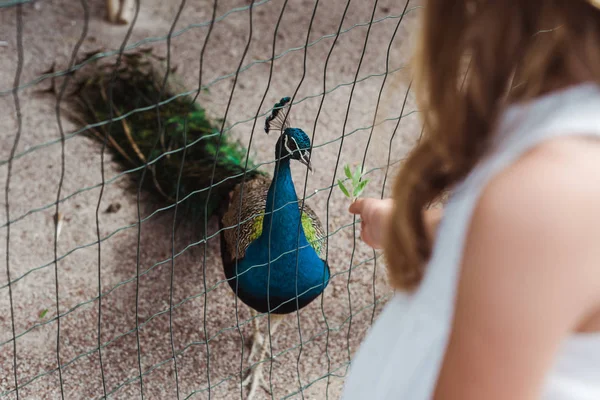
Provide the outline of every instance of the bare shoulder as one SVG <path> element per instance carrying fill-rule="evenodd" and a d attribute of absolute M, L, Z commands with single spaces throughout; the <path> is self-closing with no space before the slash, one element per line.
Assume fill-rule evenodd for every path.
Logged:
<path fill-rule="evenodd" d="M 454 400 L 523 398 L 539 398 L 545 378 L 563 341 L 589 317 L 600 309 L 600 212 L 600 143 L 582 139 L 561 139 L 546 143 L 530 152 L 492 179 L 482 193 L 471 219 L 462 258 L 452 330 L 434 399 Z"/>
<path fill-rule="evenodd" d="M 600 302 L 600 247 L 597 242 L 600 234 L 600 140 L 586 137 L 572 137 L 551 140 L 533 149 L 492 179 L 482 193 L 472 219 L 470 240 L 493 250 L 507 253 L 515 257 L 513 265 L 518 265 L 516 257 L 522 257 L 527 263 L 532 274 L 542 274 L 560 279 L 563 284 L 580 285 L 584 294 L 587 286 L 591 294 L 599 294 L 595 301 Z"/>
<path fill-rule="evenodd" d="M 571 137 L 552 140 L 538 146 L 527 153 L 495 177 L 485 189 L 479 203 L 480 207 L 490 211 L 505 203 L 504 211 L 519 211 L 522 207 L 514 209 L 515 202 L 525 201 L 529 205 L 534 202 L 538 207 L 533 207 L 541 213 L 556 211 L 556 207 L 597 205 L 600 198 L 600 183 L 598 179 L 600 172 L 600 139 L 584 137 Z M 561 216 L 552 214 L 551 220 Z"/>
<path fill-rule="evenodd" d="M 592 233 L 597 228 L 600 234 L 600 215 L 597 211 L 600 199 L 600 141 L 587 138 L 561 138 L 543 144 L 530 151 L 492 179 L 482 193 L 473 219 L 482 220 L 492 219 L 498 229 L 520 229 L 511 233 L 518 235 L 522 233 L 544 233 L 546 229 L 554 228 L 552 235 L 541 235 L 540 240 L 558 240 L 581 239 L 585 242 L 584 233 Z"/>

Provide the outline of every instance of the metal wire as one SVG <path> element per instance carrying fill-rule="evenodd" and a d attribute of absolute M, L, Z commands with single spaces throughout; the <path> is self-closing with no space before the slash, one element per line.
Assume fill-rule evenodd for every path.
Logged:
<path fill-rule="evenodd" d="M 17 130 L 9 158 L 7 176 L 5 188 L 5 210 L 7 221 L 10 221 L 10 211 L 9 192 L 13 165 L 13 161 L 22 131 L 22 116 L 19 97 L 17 88 L 20 81 L 23 68 L 23 19 L 22 4 L 17 4 L 16 16 L 17 24 L 17 38 L 18 60 L 17 69 L 14 80 L 14 89 L 12 93 L 14 101 L 17 118 Z M 6 272 L 8 284 L 13 349 L 13 368 L 16 396 L 17 400 L 19 399 L 18 382 L 16 333 L 15 326 L 14 308 L 10 267 L 10 224 L 7 224 L 6 249 Z"/>
<path fill-rule="evenodd" d="M 174 370 L 176 389 L 176 398 L 180 400 L 179 377 L 178 368 L 174 340 L 172 320 L 172 312 L 175 266 L 175 260 L 174 256 L 175 250 L 175 235 L 178 204 L 182 174 L 185 163 L 185 158 L 187 147 L 187 119 L 184 120 L 183 147 L 183 153 L 177 179 L 176 199 L 173 219 L 171 241 L 171 267 L 169 297 L 169 329 L 170 341 Z M 173 33 L 176 25 L 186 4 L 186 0 L 182 0 L 167 36 L 167 44 L 166 71 L 164 76 L 160 94 L 157 103 L 160 101 L 164 94 L 171 66 L 171 42 Z M 163 135 L 163 128 L 160 107 L 157 107 L 157 121 L 159 136 Z M 191 109 L 193 103 L 190 103 L 190 111 Z M 136 314 L 136 325 L 138 320 Z"/>
<path fill-rule="evenodd" d="M 364 59 L 372 25 L 369 25 L 365 38 L 363 47 L 354 78 L 354 82 L 351 88 L 350 94 L 344 120 L 342 131 L 342 136 L 334 169 L 331 186 L 328 196 L 326 209 L 327 231 L 328 232 L 329 226 L 330 202 L 336 177 L 343 145 L 346 128 L 351 107 L 357 79 Z M 350 334 L 352 319 L 352 307 L 350 289 L 351 271 L 350 269 L 346 286 L 348 297 L 348 304 L 350 312 L 350 319 L 347 334 L 347 347 L 348 361 L 351 361 Z M 352 265 L 355 253 L 356 245 L 356 215 L 353 218 L 353 245 L 349 263 Z M 378 0 L 375 0 L 370 21 L 372 22 L 377 8 Z M 326 260 L 328 260 L 328 253 L 326 256 Z"/>
<path fill-rule="evenodd" d="M 296 372 L 301 396 L 304 400 L 304 393 L 302 385 L 302 381 L 300 375 L 300 361 L 303 349 L 303 343 L 301 326 L 299 308 L 298 277 L 299 275 L 299 263 L 300 231 L 302 224 L 301 219 L 299 220 L 296 232 L 296 263 L 295 270 L 296 314 L 300 346 L 296 362 Z M 314 20 L 319 4 L 319 0 L 316 0 L 311 17 L 307 33 L 303 61 L 303 74 L 293 94 L 291 101 L 292 104 L 306 76 L 306 66 L 308 46 Z M 306 195 L 308 176 L 308 168 L 305 172 L 304 188 L 300 210 L 300 215 L 304 214 L 305 201 L 304 199 Z M 272 373 L 273 359 L 271 359 L 270 370 L 270 378 L 272 381 Z M 312 153 L 311 151 L 308 162 L 310 163 L 312 157 Z M 314 141 L 314 131 L 311 140 L 312 144 Z M 327 336 L 326 341 L 330 340 Z"/>
<path fill-rule="evenodd" d="M 104 58 L 118 54 L 118 51 L 110 51 L 108 52 L 101 52 L 79 64 L 74 65 L 71 70 L 63 70 L 44 74 L 37 78 L 23 85 L 17 87 L 17 90 L 22 90 L 40 83 L 47 79 L 63 76 L 82 68 L 86 65 L 99 59 Z M 273 58 L 262 60 L 256 60 L 243 67 L 240 72 L 244 72 L 253 66 L 273 61 L 282 57 L 291 52 L 302 50 L 305 47 L 295 47 L 287 49 Z M 135 43 L 130 46 L 125 48 L 124 51 L 130 51 L 149 43 L 165 41 L 167 36 L 162 37 L 148 38 Z M 234 8 L 215 20 L 213 22 L 219 22 L 223 20 L 231 14 L 248 10 L 249 6 Z M 210 21 L 199 24 L 193 24 L 173 34 L 172 37 L 178 36 L 193 28 L 198 27 L 210 26 Z M 232 77 L 236 74 L 232 73 L 216 78 L 201 89 L 207 88 L 222 80 Z M 402 17 L 402 15 L 389 15 L 373 21 L 373 24 L 383 22 L 389 19 L 397 19 Z M 340 34 L 344 34 L 358 27 L 369 26 L 368 22 L 358 23 L 340 32 Z M 337 34 L 329 34 L 321 37 L 308 45 L 310 48 L 322 40 L 338 36 Z M 0 90 L 0 97 L 10 95 L 13 89 Z M 263 0 L 254 3 L 256 7 L 274 0 Z M 421 8 L 421 6 L 411 8 L 408 12 L 411 12 Z M 0 165 L 4 164 L 7 160 L 1 160 Z M 189 94 L 196 90 L 192 90 Z"/>
<path fill-rule="evenodd" d="M 388 76 L 402 70 L 403 66 L 393 69 L 390 65 L 390 51 L 404 16 L 420 7 L 409 8 L 409 0 L 405 3 L 401 14 L 374 18 L 380 0 L 373 1 L 369 20 L 342 29 L 352 1 L 347 0 L 336 32 L 311 41 L 312 32 L 320 1 L 315 0 L 303 45 L 276 54 L 278 33 L 289 0 L 281 2 L 281 10 L 273 31 L 271 53 L 268 58 L 245 63 L 255 32 L 253 14 L 258 7 L 277 3 L 271 0 L 252 1 L 249 5 L 228 10 L 217 18 L 218 0 L 213 0 L 211 19 L 175 30 L 188 0 L 181 0 L 166 37 L 147 37 L 129 44 L 140 10 L 140 1 L 136 0 L 134 17 L 118 50 L 102 52 L 80 63 L 75 59 L 87 35 L 90 13 L 87 0 L 80 0 L 83 7 L 84 23 L 81 35 L 74 46 L 66 69 L 48 73 L 25 83 L 21 82 L 23 63 L 23 1 L 0 2 L 0 7 L 15 6 L 17 19 L 18 66 L 13 86 L 10 90 L 0 91 L 0 97 L 12 93 L 16 109 L 17 132 L 9 158 L 0 161 L 0 165 L 6 164 L 8 172 L 5 188 L 5 227 L 7 231 L 6 273 L 7 281 L 0 289 L 7 288 L 10 304 L 12 336 L 0 344 L 0 348 L 12 342 L 14 386 L 0 393 L 0 398 L 14 394 L 18 400 L 22 390 L 40 379 L 57 373 L 62 398 L 66 398 L 64 371 L 83 358 L 98 355 L 101 400 L 111 397 L 127 386 L 138 384 L 141 399 L 151 395 L 146 383 L 154 371 L 173 362 L 175 394 L 178 400 L 200 395 L 212 399 L 215 389 L 239 378 L 239 395 L 243 398 L 242 376 L 253 368 L 268 362 L 271 398 L 275 398 L 273 387 L 274 368 L 273 359 L 294 351 L 296 383 L 288 387 L 282 398 L 305 397 L 305 390 L 326 379 L 325 397 L 329 398 L 331 378 L 343 377 L 351 359 L 350 334 L 354 317 L 370 311 L 372 323 L 377 306 L 388 299 L 389 295 L 376 296 L 375 285 L 378 254 L 374 250 L 371 257 L 355 260 L 356 240 L 356 216 L 351 223 L 330 229 L 330 204 L 345 139 L 358 133 L 369 133 L 362 160 L 364 170 L 375 126 L 397 122 L 391 138 L 387 162 L 367 171 L 365 175 L 384 170 L 382 197 L 390 167 L 400 162 L 391 160 L 391 145 L 401 120 L 419 111 L 414 110 L 404 114 L 409 87 L 399 115 L 376 122 L 381 99 Z M 324 294 L 320 294 L 320 313 L 326 327 L 308 335 L 303 332 L 299 310 L 299 259 L 301 222 L 296 227 L 296 247 L 271 260 L 270 241 L 275 232 L 269 231 L 269 256 L 266 264 L 270 275 L 271 263 L 291 252 L 296 258 L 296 297 L 289 302 L 296 302 L 295 322 L 299 341 L 275 354 L 271 332 L 271 314 L 275 309 L 255 317 L 267 316 L 268 325 L 270 357 L 244 367 L 244 337 L 241 330 L 253 320 L 242 320 L 239 315 L 237 289 L 235 299 L 235 324 L 209 333 L 209 294 L 228 281 L 225 277 L 209 285 L 207 278 L 207 243 L 229 229 L 236 229 L 238 237 L 243 222 L 268 215 L 264 211 L 242 221 L 241 202 L 236 225 L 208 233 L 208 204 L 214 189 L 229 180 L 241 177 L 240 201 L 244 198 L 244 186 L 248 172 L 277 162 L 273 159 L 248 168 L 257 120 L 269 113 L 261 111 L 271 88 L 275 61 L 296 51 L 303 51 L 302 74 L 292 94 L 290 108 L 310 99 L 320 98 L 311 138 L 313 144 L 325 99 L 333 91 L 349 86 L 350 90 L 341 135 L 316 145 L 312 149 L 331 145 L 339 141 L 332 182 L 307 195 L 308 169 L 305 174 L 299 212 L 304 213 L 306 200 L 323 192 L 328 192 L 326 213 L 325 262 L 329 261 L 329 239 L 343 231 L 353 231 L 353 248 L 347 267 L 332 271 L 330 281 L 344 284 L 348 297 L 348 308 L 339 324 L 332 324 L 325 312 Z M 97 59 L 116 56 L 108 89 L 108 103 L 113 104 L 113 87 L 125 53 L 147 43 L 166 42 L 166 71 L 157 97 L 151 106 L 125 111 L 116 116 L 113 107 L 108 107 L 109 118 L 67 134 L 62 126 L 62 100 L 74 72 Z M 95 207 L 95 240 L 69 249 L 63 255 L 58 253 L 58 225 L 54 227 L 53 260 L 25 271 L 13 279 L 10 268 L 12 260 L 10 249 L 11 228 L 31 215 L 53 208 L 57 216 L 64 202 L 80 194 L 98 188 L 99 193 Z M 176 99 L 196 93 L 190 103 L 190 112 L 201 91 L 232 77 L 232 86 L 218 132 L 189 142 L 187 115 L 183 123 L 183 146 L 159 154 L 154 153 L 165 127 L 163 112 L 165 106 Z M 11 217 L 9 189 L 14 161 L 31 153 L 38 152 L 60 143 L 61 170 L 55 201 Z M 143 165 L 123 171 L 107 179 L 105 151 L 114 124 L 136 113 L 153 110 L 156 114 L 156 137 Z M 56 98 L 55 110 L 60 138 L 36 144 L 17 152 L 22 130 L 22 118 L 18 92 L 54 77 L 65 77 Z M 248 15 L 249 32 L 235 72 L 223 75 L 203 84 L 204 57 L 214 26 L 232 14 L 246 11 Z M 13 288 L 16 283 L 50 266 L 54 267 L 54 297 L 57 315 L 44 321 L 35 323 L 17 332 L 13 303 Z M 65 142 L 84 132 L 107 125 L 100 150 L 100 182 L 65 194 L 63 187 L 65 176 Z M 164 98 L 172 55 L 172 39 L 192 29 L 208 27 L 200 53 L 198 82 L 196 89 Z M 60 307 L 60 279 L 59 263 L 75 252 L 92 246 L 97 246 L 96 294 L 70 307 Z M 137 220 L 102 236 L 100 210 L 106 188 L 130 174 L 140 174 L 136 197 Z M 26 379 L 19 379 L 17 340 L 41 327 L 56 322 L 56 366 Z M 143 218 L 141 194 L 148 168 L 154 168 L 160 160 L 177 153 L 181 155 L 174 203 L 158 208 Z M 121 232 L 133 228 L 137 228 L 135 274 L 109 287 L 104 287 L 102 250 L 108 240 Z M 61 320 L 85 305 L 98 301 L 95 346 L 65 361 L 61 349 Z M 366 34 L 353 79 L 328 88 L 327 83 L 331 57 L 340 37 L 359 27 L 366 27 Z M 270 64 L 264 92 L 253 116 L 233 122 L 227 122 L 237 86 L 244 72 L 263 63 Z M 107 322 L 103 309 L 103 300 L 118 288 L 135 281 L 135 326 L 126 332 L 118 332 L 107 341 L 102 326 Z M 215 175 L 223 135 L 237 126 L 252 121 L 243 173 L 217 181 Z M 141 265 L 142 223 L 172 209 L 170 256 L 146 268 Z M 211 137 L 218 141 L 209 185 L 184 196 L 180 189 L 188 151 Z M 146 319 L 140 321 L 140 279 L 157 267 L 170 262 L 169 297 L 168 306 L 152 312 Z M 206 192 L 203 237 L 176 250 L 176 232 L 180 203 L 199 193 Z M 134 333 L 136 340 L 137 373 L 109 384 L 103 351 L 117 341 Z M 195 246 L 202 246 L 202 290 L 176 300 L 176 259 Z M 357 84 L 382 76 L 372 124 L 349 130 L 348 121 Z M 366 75 L 359 78 L 373 26 L 388 21 L 396 22 L 387 50 L 384 72 Z M 173 320 L 175 311 L 198 297 L 204 300 L 202 314 L 202 336 L 197 340 L 177 346 Z M 211 376 L 215 340 L 230 331 L 236 331 L 240 338 L 240 367 L 227 376 Z M 332 39 L 323 70 L 322 91 L 296 100 L 308 74 L 307 60 L 309 48 L 326 39 Z M 139 331 L 162 315 L 168 317 L 170 355 L 147 362 L 144 356 L 153 349 L 143 346 Z M 204 348 L 206 379 L 190 392 L 182 383 L 184 379 L 177 362 L 193 348 Z M 363 306 L 354 310 L 351 299 L 350 284 L 353 269 L 366 268 L 370 263 L 374 264 L 372 279 L 373 299 Z M 317 378 L 302 375 L 301 365 L 306 345 L 324 340 L 327 369 Z M 331 333 L 345 331 L 347 359 L 334 365 L 330 347 Z M 276 212 L 288 204 L 271 211 Z"/>
<path fill-rule="evenodd" d="M 61 146 L 61 165 L 59 183 L 56 198 L 55 217 L 54 242 L 54 257 L 55 289 L 56 314 L 60 316 L 59 289 L 58 256 L 58 239 L 60 218 L 59 205 L 65 173 L 65 134 L 61 118 L 61 109 L 60 105 L 66 90 L 68 82 L 72 76 L 67 75 L 57 96 L 55 109 L 57 124 L 59 129 Z M 75 46 L 72 52 L 69 64 L 69 68 L 74 64 L 79 50 L 88 34 L 89 12 L 88 5 L 86 0 L 80 0 L 84 11 L 84 23 L 82 33 Z M 61 364 L 60 349 L 61 340 L 60 336 L 61 328 L 61 321 L 57 318 L 56 351 L 56 359 L 58 368 L 61 397 L 64 400 L 64 388 Z"/>
<path fill-rule="evenodd" d="M 383 78 L 379 92 L 373 117 L 372 128 L 371 128 L 365 149 L 361 165 L 361 170 L 364 170 L 368 152 L 374 130 L 374 128 L 379 109 L 381 99 L 388 76 L 389 71 L 390 55 L 393 43 L 404 17 L 401 17 L 396 25 L 388 46 L 386 54 L 386 72 Z M 376 300 L 376 283 L 377 259 L 374 258 L 374 262 L 372 278 L 373 299 Z M 371 318 L 371 324 L 373 324 L 377 307 L 373 307 Z M 402 14 L 404 16 L 411 0 L 407 0 L 404 7 Z M 404 112 L 404 108 L 408 94 L 410 90 L 410 85 L 401 110 L 400 115 Z M 383 192 L 385 189 L 385 178 L 382 187 L 382 194 L 381 198 L 383 199 Z M 392 138 L 389 145 L 389 151 L 391 152 L 392 141 L 394 136 L 392 133 Z M 388 155 L 388 166 L 391 160 Z M 373 249 L 373 255 L 375 256 L 375 249 Z M 356 221 L 356 216 L 354 216 L 354 221 Z M 388 170 L 386 169 L 386 174 Z M 400 119 L 398 121 L 399 124 Z"/>
<path fill-rule="evenodd" d="M 6 0 L 8 1 L 4 1 L 0 2 L 0 8 L 11 7 L 15 6 L 19 7 L 23 4 L 25 4 L 30 2 L 33 0 Z"/>
<path fill-rule="evenodd" d="M 212 170 L 210 187 L 209 187 L 204 208 L 204 233 L 206 236 L 208 229 L 208 205 L 213 185 L 216 166 L 220 151 L 222 141 L 223 133 L 239 76 L 244 60 L 247 54 L 252 40 L 253 28 L 253 23 L 252 19 L 253 13 L 254 0 L 252 0 L 249 9 L 249 32 L 247 41 L 235 75 L 232 87 L 226 108 L 219 131 L 219 140 Z M 211 399 L 210 382 L 210 352 L 207 340 L 207 353 L 206 357 L 207 361 L 207 383 L 209 388 L 208 393 L 209 400 Z M 207 328 L 208 300 L 205 289 L 204 308 L 203 321 L 205 336 L 207 335 Z M 202 261 L 204 287 L 206 288 L 206 266 L 207 246 L 205 242 L 203 249 L 203 263 Z"/>
<path fill-rule="evenodd" d="M 202 78 L 204 57 L 208 42 L 211 36 L 214 27 L 216 11 L 217 9 L 218 1 L 214 0 L 213 6 L 212 17 L 210 25 L 200 54 L 199 69 L 198 86 L 198 90 L 194 98 L 194 102 L 198 98 L 200 91 L 202 87 Z M 205 335 L 207 358 L 207 371 L 206 373 L 208 385 L 210 388 L 210 373 L 209 369 L 210 353 L 207 337 L 206 322 L 206 307 L 204 310 L 203 327 L 204 337 Z M 202 278 L 204 290 L 204 298 L 205 304 L 207 303 L 206 276 L 206 270 L 207 269 L 203 268 L 203 273 Z M 173 254 L 172 256 L 173 260 L 175 258 Z M 179 187 L 178 185 L 177 191 L 179 191 Z M 210 397 L 210 391 L 209 394 Z"/>
<path fill-rule="evenodd" d="M 236 237 L 240 237 L 241 220 L 242 210 L 242 202 L 248 167 L 254 134 L 255 129 L 260 112 L 268 94 L 272 82 L 277 36 L 279 29 L 288 1 L 286 0 L 283 5 L 274 29 L 272 45 L 272 52 L 268 78 L 267 79 L 267 86 L 257 109 L 250 135 L 242 180 L 240 184 L 240 192 L 238 212 L 238 219 L 236 231 Z M 235 305 L 236 325 L 241 341 L 240 364 L 239 377 L 240 375 L 240 398 L 243 398 L 243 383 L 242 379 L 243 373 L 244 351 L 245 341 L 241 329 L 239 319 L 239 300 L 238 296 L 239 290 L 239 284 L 236 279 L 235 296 Z M 235 275 L 239 277 L 238 268 L 239 241 L 236 241 L 235 260 Z M 270 336 L 270 323 L 268 326 L 269 338 Z M 272 347 L 271 352 L 272 355 Z"/>
<path fill-rule="evenodd" d="M 183 151 L 183 147 L 164 152 L 153 160 L 150 160 L 144 165 L 127 170 L 118 174 L 114 177 L 105 182 L 105 184 L 110 184 L 114 183 L 119 179 L 129 174 L 142 170 L 145 165 L 152 166 L 161 159 L 170 155 Z M 22 220 L 28 216 L 45 210 L 56 205 L 56 202 L 52 202 L 41 207 L 32 209 L 18 217 L 8 222 L 13 224 Z M 326 92 L 306 96 L 294 104 L 299 104 L 304 101 L 331 93 L 343 87 L 352 85 L 354 81 L 337 85 Z M 62 198 L 59 203 L 64 202 L 79 194 L 101 187 L 102 183 L 91 186 L 85 187 L 76 191 L 69 195 Z M 75 135 L 93 128 L 108 125 L 110 121 L 103 121 L 85 127 L 72 134 L 65 136 L 65 140 L 75 137 Z M 268 111 L 257 116 L 236 122 L 224 129 L 224 133 L 231 131 L 234 127 L 266 115 L 271 111 Z M 155 106 L 140 108 L 112 119 L 113 122 L 120 121 L 137 112 L 152 110 Z M 380 77 L 386 75 L 385 71 L 384 73 L 370 74 L 356 81 L 358 83 L 374 78 Z M 206 135 L 188 145 L 188 148 L 192 147 L 202 141 L 218 135 L 218 133 Z M 207 187 L 199 191 L 195 191 L 180 201 L 184 201 L 193 195 L 209 189 Z M 404 66 L 389 71 L 388 75 L 404 70 Z M 240 175 L 233 175 L 226 180 L 242 176 Z M 169 103 L 167 102 L 160 102 L 159 107 Z M 216 186 L 223 183 L 225 180 L 213 184 Z M 7 223 L 0 225 L 1 229 L 7 226 Z M 332 141 L 340 140 L 338 137 Z M 194 91 L 184 93 L 194 93 Z M 326 144 L 332 143 L 328 141 Z M 322 147 L 323 145 L 315 147 Z"/>
<path fill-rule="evenodd" d="M 39 374 L 17 387 L 17 389 L 21 389 L 46 376 L 58 371 L 58 367 Z M 81 358 L 89 356 L 98 350 L 94 347 L 90 350 L 81 354 L 62 364 L 62 370 L 72 365 Z M 136 328 L 122 334 L 103 344 L 101 349 L 104 349 L 123 337 L 134 332 Z M 148 368 L 146 372 L 141 375 L 146 376 L 155 369 L 171 361 L 171 357 Z M 206 341 L 199 342 L 191 342 L 176 354 L 181 355 L 190 348 L 197 345 L 205 345 Z M 155 314 L 143 323 L 139 325 L 139 329 L 141 329 L 155 318 L 163 314 L 168 313 L 168 309 Z M 214 340 L 227 331 L 235 329 L 235 327 L 224 328 L 207 340 L 209 342 Z M 373 260 L 371 257 L 354 265 L 351 269 L 356 269 Z M 140 378 L 137 375 L 122 383 L 117 389 L 125 385 L 135 381 Z M 330 328 L 329 331 L 340 331 L 350 317 L 347 317 L 338 328 Z M 304 342 L 304 344 L 312 342 L 326 332 L 322 331 L 321 333 Z M 291 347 L 281 352 L 273 357 L 277 357 L 295 349 L 297 347 Z M 15 389 L 0 393 L 0 398 L 15 392 Z M 350 270 L 346 269 L 336 273 L 333 277 L 347 273 Z M 334 234 L 339 232 L 343 229 L 348 228 L 352 225 L 350 223 L 334 232 Z M 204 294 L 203 293 L 184 300 L 186 302 Z M 109 396 L 117 390 L 114 389 L 106 395 Z M 262 361 L 250 366 L 248 369 L 256 365 L 266 361 Z M 231 375 L 228 379 L 234 379 L 237 375 Z M 379 302 L 383 301 L 386 297 L 378 299 Z M 179 308 L 176 305 L 174 309 Z M 252 321 L 246 321 L 247 324 Z M 370 307 L 365 306 L 365 309 Z"/>
<path fill-rule="evenodd" d="M 328 38 L 336 38 L 357 28 L 371 25 L 391 19 L 397 19 L 402 18 L 404 14 L 399 15 L 393 15 L 384 17 L 378 20 L 374 20 L 372 24 L 368 22 L 358 23 L 338 33 L 325 35 L 306 46 L 297 47 L 289 49 L 275 56 L 268 59 L 253 61 L 240 69 L 240 73 L 244 72 L 254 66 L 274 61 L 292 52 L 302 50 L 306 47 L 311 47 Z M 124 119 L 133 113 L 147 111 L 157 106 L 162 106 L 181 97 L 187 96 L 199 90 L 198 88 L 177 94 L 157 105 L 138 108 L 120 116 L 119 119 Z M 70 71 L 63 71 L 60 73 L 53 73 L 41 75 L 46 79 L 37 80 L 30 85 L 26 85 L 17 89 L 21 90 L 47 79 L 64 75 L 73 72 L 89 63 L 100 58 L 100 53 L 78 65 L 79 68 L 74 68 Z M 41 148 L 51 146 L 60 142 L 60 140 L 55 140 L 37 145 L 15 155 L 14 159 L 19 159 L 28 154 Z M 90 128 L 101 126 L 108 123 L 106 120 L 101 122 L 83 127 L 66 136 L 65 139 L 68 140 L 86 131 Z M 205 90 L 226 79 L 231 78 L 235 75 L 235 72 L 217 77 L 207 84 L 201 87 L 200 90 Z M 12 90 L 0 91 L 0 97 L 12 93 Z M 407 14 L 421 8 L 415 7 L 408 10 Z M 0 166 L 6 164 L 8 160 L 0 160 Z M 116 53 L 105 53 L 109 55 L 117 54 Z M 339 89 L 337 85 L 333 90 Z M 234 128 L 234 124 L 228 129 Z M 161 38 L 162 41 L 167 38 Z M 247 122 L 250 120 L 240 121 Z M 351 82 L 346 85 L 353 84 Z M 312 96 L 319 96 L 320 94 Z"/>
<path fill-rule="evenodd" d="M 102 296 L 102 279 L 101 268 L 102 264 L 101 251 L 100 224 L 99 217 L 100 207 L 102 200 L 106 183 L 105 176 L 105 152 L 108 140 L 114 121 L 114 111 L 113 107 L 109 107 L 109 122 L 106 133 L 104 137 L 101 149 L 101 185 L 96 210 L 95 221 L 96 219 L 96 231 L 98 246 L 98 317 L 97 327 L 98 331 L 97 336 L 99 363 L 102 382 L 103 398 L 107 399 L 107 391 L 101 345 L 102 343 L 101 333 L 102 321 L 102 300 L 104 296 Z M 108 87 L 108 100 L 111 105 L 113 101 L 113 90 L 118 70 L 122 61 L 122 56 L 127 43 L 130 38 L 138 18 L 140 5 L 138 0 L 137 0 L 134 16 L 131 24 L 120 47 L 119 52 Z"/>
<path fill-rule="evenodd" d="M 44 322 L 35 324 L 30 328 L 16 336 L 17 339 L 36 328 L 47 324 L 65 316 L 85 305 L 97 300 L 100 297 L 93 297 L 90 300 L 80 303 L 61 315 Z M 175 258 L 179 257 L 191 248 L 205 243 L 211 239 L 216 238 L 224 229 L 234 229 L 233 227 L 221 229 L 201 240 L 191 243 L 175 255 Z M 138 277 L 134 276 L 121 282 L 102 294 L 102 297 L 106 297 L 112 292 L 120 287 L 137 279 Z M 171 261 L 171 257 L 155 263 L 147 269 L 141 272 L 140 277 L 147 274 L 157 267 Z M 379 167 L 372 168 L 364 173 L 368 175 L 376 171 L 387 169 L 402 161 L 398 160 Z M 329 185 L 318 189 L 304 198 L 309 199 L 322 191 L 329 190 L 336 185 Z M 415 113 L 415 110 L 399 117 L 386 119 L 375 126 L 380 125 L 384 122 L 395 121 L 405 118 Z M 242 221 L 240 223 L 246 222 L 255 218 L 265 216 L 265 212 L 253 215 Z M 371 129 L 371 125 L 361 128 L 347 134 L 349 135 L 358 131 L 365 131 Z M 124 229 L 139 225 L 135 223 L 114 232 L 117 233 Z M 93 242 L 88 245 L 77 247 L 80 249 L 98 244 Z M 11 342 L 13 340 L 7 340 L 0 343 L 1 347 Z M 338 232 L 337 230 L 326 236 L 329 237 Z M 113 235 L 109 235 L 102 240 L 107 240 Z M 283 206 L 273 211 L 273 213 L 283 208 Z M 141 222 L 148 220 L 153 214 L 148 217 Z M 270 162 L 261 164 L 261 165 L 270 164 Z M 226 281 L 224 280 L 217 283 L 219 284 Z"/>

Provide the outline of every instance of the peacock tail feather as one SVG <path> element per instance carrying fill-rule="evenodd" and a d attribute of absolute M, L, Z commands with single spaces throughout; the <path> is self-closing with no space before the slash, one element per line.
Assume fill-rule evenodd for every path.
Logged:
<path fill-rule="evenodd" d="M 242 179 L 245 167 L 247 151 L 243 145 L 233 140 L 225 132 L 220 139 L 218 121 L 209 119 L 204 108 L 189 95 L 181 95 L 187 91 L 173 69 L 169 70 L 163 95 L 161 89 L 167 69 L 165 61 L 148 50 L 123 54 L 122 64 L 114 77 L 111 100 L 109 88 L 114 71 L 114 65 L 92 61 L 79 72 L 78 86 L 73 95 L 79 110 L 75 115 L 79 122 L 88 125 L 96 124 L 110 120 L 110 107 L 112 107 L 113 123 L 102 124 L 88 130 L 93 136 L 102 141 L 107 137 L 109 146 L 118 154 L 122 162 L 132 169 L 149 163 L 144 186 L 153 189 L 169 202 L 174 202 L 178 195 L 180 200 L 189 197 L 182 205 L 195 216 L 202 216 L 214 168 L 213 186 L 208 205 L 208 217 L 220 213 L 220 207 L 229 194 Z M 246 180 L 263 175 L 249 159 Z M 156 105 L 158 101 L 163 101 L 170 99 L 159 107 L 161 122 L 159 127 Z M 185 147 L 185 158 L 179 186 L 178 179 Z M 141 177 L 142 170 L 135 172 Z"/>

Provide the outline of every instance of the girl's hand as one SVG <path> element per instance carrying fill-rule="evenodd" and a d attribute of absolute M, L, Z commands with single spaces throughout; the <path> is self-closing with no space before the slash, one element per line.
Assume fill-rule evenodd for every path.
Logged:
<path fill-rule="evenodd" d="M 393 200 L 389 199 L 361 198 L 352 203 L 349 209 L 350 213 L 359 215 L 361 219 L 361 237 L 364 242 L 375 249 L 381 249 L 383 245 L 383 236 L 385 229 L 385 224 L 390 218 L 393 205 Z"/>

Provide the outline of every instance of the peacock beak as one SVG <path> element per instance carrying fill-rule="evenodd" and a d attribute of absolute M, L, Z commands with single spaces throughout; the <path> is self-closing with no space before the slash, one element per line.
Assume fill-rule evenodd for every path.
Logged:
<path fill-rule="evenodd" d="M 301 158 L 297 161 L 299 161 L 303 164 L 306 165 L 309 171 L 313 172 L 312 166 L 311 166 L 309 161 L 304 159 L 305 158 Z"/>
<path fill-rule="evenodd" d="M 305 151 L 300 153 L 301 154 L 299 160 L 302 163 L 307 166 L 308 170 L 312 173 L 314 172 L 310 163 L 309 159 L 310 155 L 309 155 L 308 151 Z"/>

